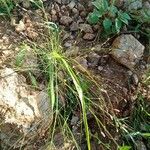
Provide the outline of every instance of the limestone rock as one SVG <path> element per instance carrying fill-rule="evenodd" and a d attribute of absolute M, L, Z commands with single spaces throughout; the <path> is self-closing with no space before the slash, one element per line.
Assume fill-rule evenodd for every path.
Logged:
<path fill-rule="evenodd" d="M 145 47 L 136 39 L 130 34 L 124 34 L 120 36 L 115 39 L 112 45 L 112 49 L 113 48 L 111 53 L 114 58 L 119 62 L 125 66 L 130 69 L 134 68 L 134 67 L 139 61 L 143 55 L 143 54 Z"/>
<path fill-rule="evenodd" d="M 137 74 L 133 74 L 131 77 L 132 81 L 134 85 L 138 85 L 139 80 Z"/>
<path fill-rule="evenodd" d="M 123 7 L 128 11 L 137 10 L 141 8 L 142 8 L 142 0 L 116 0 L 115 3 L 115 5 L 119 7 Z"/>
<path fill-rule="evenodd" d="M 26 80 L 22 75 L 18 75 L 13 69 L 10 68 L 0 69 L 0 112 L 1 130 L 0 135 L 2 142 L 2 146 L 5 145 L 10 146 L 14 145 L 14 147 L 20 146 L 19 140 L 19 138 L 21 142 L 21 139 L 25 137 L 24 142 L 29 140 L 39 130 L 43 130 L 51 124 L 52 120 L 52 112 L 46 92 L 34 91 L 28 88 L 27 83 L 26 85 Z M 18 141 L 17 143 L 15 142 Z"/>
<path fill-rule="evenodd" d="M 83 11 L 85 9 L 83 5 L 79 3 L 78 4 L 77 8 L 79 11 Z"/>
<path fill-rule="evenodd" d="M 145 9 L 146 9 L 150 10 L 150 0 L 149 2 L 147 1 L 143 3 L 144 10 Z"/>

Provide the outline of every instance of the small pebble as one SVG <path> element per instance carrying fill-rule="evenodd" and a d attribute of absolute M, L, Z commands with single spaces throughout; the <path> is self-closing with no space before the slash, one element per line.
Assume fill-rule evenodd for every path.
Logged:
<path fill-rule="evenodd" d="M 57 15 L 52 15 L 51 18 L 52 21 L 55 22 L 58 20 Z"/>
<path fill-rule="evenodd" d="M 132 77 L 132 81 L 134 85 L 138 85 L 139 80 L 137 75 L 135 74 L 133 74 Z"/>
<path fill-rule="evenodd" d="M 70 8 L 68 9 L 73 9 L 75 6 L 76 5 L 74 1 L 71 1 L 67 6 Z"/>
<path fill-rule="evenodd" d="M 70 31 L 77 31 L 78 29 L 78 24 L 75 22 L 73 22 L 70 26 Z"/>
<path fill-rule="evenodd" d="M 84 40 L 93 40 L 95 38 L 95 34 L 90 33 L 86 33 L 83 37 Z"/>
<path fill-rule="evenodd" d="M 76 125 L 79 119 L 78 117 L 74 116 L 73 116 L 71 120 L 71 125 Z"/>
<path fill-rule="evenodd" d="M 80 16 L 82 17 L 86 17 L 87 15 L 86 11 L 81 11 Z"/>
<path fill-rule="evenodd" d="M 78 10 L 75 8 L 73 8 L 72 11 L 73 14 L 79 14 Z"/>
<path fill-rule="evenodd" d="M 77 7 L 78 10 L 80 11 L 84 11 L 84 9 L 85 9 L 83 5 L 79 3 Z"/>
<path fill-rule="evenodd" d="M 79 25 L 80 30 L 86 33 L 93 33 L 93 29 L 92 29 L 91 25 L 84 23 Z"/>
<path fill-rule="evenodd" d="M 60 20 L 60 23 L 67 26 L 71 23 L 72 23 L 73 19 L 71 17 L 67 16 L 62 16 Z"/>
<path fill-rule="evenodd" d="M 20 19 L 19 24 L 16 25 L 15 30 L 18 34 L 19 33 L 25 30 L 25 25 L 23 21 L 21 20 Z"/>
<path fill-rule="evenodd" d="M 63 45 L 67 48 L 69 48 L 73 45 L 72 44 L 71 42 L 67 42 Z"/>
<path fill-rule="evenodd" d="M 101 71 L 103 70 L 103 67 L 102 66 L 98 66 L 98 70 Z"/>
<path fill-rule="evenodd" d="M 130 71 L 127 71 L 128 76 L 130 76 L 134 73 L 133 72 L 129 70 Z"/>

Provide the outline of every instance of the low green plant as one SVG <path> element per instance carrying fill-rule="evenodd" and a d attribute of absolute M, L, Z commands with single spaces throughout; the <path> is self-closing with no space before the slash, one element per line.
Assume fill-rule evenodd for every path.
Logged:
<path fill-rule="evenodd" d="M 134 10 L 130 12 L 131 15 L 133 19 L 140 23 L 149 23 L 150 25 L 150 9 L 148 8 L 143 8 L 139 10 Z"/>
<path fill-rule="evenodd" d="M 90 24 L 96 24 L 100 21 L 103 25 L 105 32 L 109 34 L 119 32 L 121 28 L 122 28 L 124 24 L 128 25 L 129 20 L 131 20 L 131 19 L 128 13 L 118 9 L 114 4 L 115 1 L 113 0 L 111 3 L 107 0 L 95 0 L 95 1 L 91 3 L 94 5 L 94 9 L 93 12 L 89 14 L 87 19 Z"/>
<path fill-rule="evenodd" d="M 7 15 L 11 16 L 11 12 L 13 9 L 15 5 L 13 1 L 14 0 L 0 0 L 0 15 L 2 16 Z"/>
<path fill-rule="evenodd" d="M 7 16 L 11 17 L 12 13 L 12 10 L 23 1 L 19 0 L 0 0 L 0 16 Z M 31 6 L 32 9 L 42 8 L 42 0 L 29 0 L 29 2 Z"/>
<path fill-rule="evenodd" d="M 148 39 L 150 39 L 150 27 L 149 29 L 150 23 L 150 9 L 148 8 L 142 8 L 139 10 L 134 10 L 130 11 L 130 14 L 132 18 L 133 23 L 130 25 L 130 28 L 134 31 L 141 34 L 142 35 L 143 35 Z"/>

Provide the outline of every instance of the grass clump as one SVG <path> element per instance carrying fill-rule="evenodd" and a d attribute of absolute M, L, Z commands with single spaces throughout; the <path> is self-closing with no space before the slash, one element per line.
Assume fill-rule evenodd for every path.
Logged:
<path fill-rule="evenodd" d="M 78 66 L 79 65 L 75 59 L 66 57 L 59 38 L 59 30 L 55 23 L 47 22 L 43 24 L 49 31 L 49 36 L 46 40 L 46 42 L 40 45 L 33 42 L 29 44 L 32 48 L 32 52 L 31 50 L 30 53 L 36 53 L 38 57 L 39 63 L 40 72 L 46 86 L 49 97 L 49 101 L 53 112 L 53 123 L 50 129 L 49 136 L 49 140 L 45 146 L 50 147 L 55 147 L 55 137 L 57 130 L 61 130 L 65 142 L 71 139 L 72 143 L 77 149 L 81 149 L 81 145 L 82 141 L 86 139 L 87 144 L 86 145 L 88 150 L 92 150 L 91 143 L 93 139 L 98 143 L 104 147 L 111 150 L 110 143 L 114 143 L 115 147 L 119 147 L 118 143 L 116 142 L 106 126 L 104 119 L 109 120 L 114 117 L 109 112 L 105 102 L 102 97 L 101 92 L 101 88 L 90 74 L 89 72 L 83 73 L 79 72 L 74 66 Z M 16 58 L 16 64 L 18 70 L 24 70 L 24 68 L 21 68 L 25 58 L 25 54 L 26 50 L 25 46 L 22 46 Z M 77 135 L 76 131 L 74 132 L 72 127 L 71 122 L 73 116 L 76 111 L 79 112 L 79 124 L 80 136 Z M 38 82 L 40 82 L 32 73 L 32 67 L 28 71 L 32 86 L 38 88 Z M 91 125 L 94 124 L 97 131 L 91 132 Z M 107 143 L 102 139 L 106 136 L 111 142 Z M 96 91 L 90 88 L 95 85 Z M 99 138 L 102 132 L 103 138 Z M 92 121 L 89 126 L 90 117 Z M 103 117 L 103 121 L 99 119 Z M 112 120 L 110 123 L 113 126 Z"/>
<path fill-rule="evenodd" d="M 130 120 L 124 120 L 122 125 L 126 128 L 122 128 L 122 133 L 125 144 L 130 145 L 133 149 L 137 149 L 139 146 L 139 142 L 146 143 L 148 144 L 144 146 L 147 146 L 149 149 L 150 139 L 150 104 L 147 103 L 147 99 L 142 96 L 142 93 L 139 93 L 137 100 L 135 104 L 135 106 L 132 111 L 130 118 L 127 118 Z"/>
<path fill-rule="evenodd" d="M 64 131 L 66 132 L 66 130 L 70 133 L 68 122 L 70 116 L 73 113 L 71 109 L 73 109 L 72 102 L 74 106 L 78 105 L 78 107 L 81 107 L 81 112 L 82 114 L 86 137 L 88 148 L 89 150 L 91 149 L 90 142 L 90 136 L 87 119 L 87 108 L 85 98 L 84 91 L 81 85 L 80 79 L 73 68 L 71 67 L 70 60 L 65 57 L 62 52 L 62 49 L 60 45 L 58 33 L 58 29 L 56 29 L 57 26 L 52 23 L 48 23 L 49 27 L 53 30 L 50 30 L 50 40 L 46 45 L 48 46 L 43 48 L 43 47 L 38 46 L 35 42 L 33 45 L 31 44 L 34 51 L 38 56 L 40 61 L 40 65 L 42 73 L 45 77 L 47 84 L 47 91 L 50 99 L 51 107 L 55 117 L 53 126 L 53 130 L 51 132 L 51 140 L 53 143 L 53 138 L 55 131 L 56 127 L 59 123 L 62 126 Z M 21 49 L 16 58 L 16 63 L 17 67 L 21 67 L 23 60 L 25 57 L 25 51 L 24 47 L 21 47 Z M 62 105 L 61 100 L 62 96 L 65 101 L 64 103 L 68 103 L 68 105 L 66 108 Z M 37 85 L 30 71 L 29 74 L 33 82 L 34 86 Z M 65 76 L 64 79 L 61 75 L 60 77 L 60 72 Z M 62 92 L 64 89 L 67 93 L 66 94 Z"/>

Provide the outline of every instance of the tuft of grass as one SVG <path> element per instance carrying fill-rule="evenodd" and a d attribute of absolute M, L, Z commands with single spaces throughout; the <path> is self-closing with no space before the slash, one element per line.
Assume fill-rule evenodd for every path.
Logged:
<path fill-rule="evenodd" d="M 57 26 L 52 23 L 48 22 L 44 23 L 45 27 L 49 29 L 49 37 L 51 38 L 46 39 L 46 43 L 44 47 L 41 45 L 34 43 L 30 40 L 30 46 L 32 47 L 33 53 L 31 50 L 31 53 L 37 54 L 39 61 L 40 68 L 42 76 L 44 77 L 47 89 L 47 92 L 49 96 L 49 100 L 54 116 L 53 124 L 50 129 L 49 134 L 49 140 L 47 145 L 51 147 L 55 147 L 54 139 L 57 129 L 61 129 L 65 139 L 71 139 L 77 149 L 81 149 L 80 146 L 80 142 L 76 139 L 74 134 L 72 131 L 70 123 L 71 121 L 70 119 L 76 109 L 80 111 L 81 117 L 80 121 L 81 133 L 85 133 L 85 137 L 87 142 L 87 149 L 91 150 L 91 139 L 95 137 L 104 148 L 111 149 L 109 143 L 103 142 L 101 138 L 94 136 L 91 132 L 88 121 L 88 116 L 89 112 L 93 117 L 93 122 L 98 128 L 96 129 L 110 140 L 118 147 L 118 144 L 113 137 L 105 125 L 104 120 L 109 118 L 109 120 L 114 117 L 114 113 L 112 116 L 109 112 L 105 102 L 102 98 L 101 93 L 101 88 L 99 84 L 91 77 L 88 71 L 83 74 L 76 70 L 74 66 L 79 64 L 74 59 L 66 57 L 61 45 L 59 37 L 59 30 Z M 24 61 L 22 60 L 26 57 L 24 55 L 26 47 L 23 46 L 18 54 L 16 58 L 16 65 L 20 67 Z M 38 89 L 38 84 L 35 76 L 31 74 L 32 71 L 30 67 L 29 75 L 31 79 L 32 85 Z M 91 90 L 90 87 L 94 84 L 97 90 L 95 91 Z M 80 137 L 81 142 L 83 137 Z M 98 100 L 96 103 L 94 99 Z M 103 117 L 103 120 L 99 119 Z M 110 120 L 110 125 L 112 122 Z M 84 132 L 82 131 L 84 128 Z M 98 115 L 97 110 L 99 113 Z"/>
<path fill-rule="evenodd" d="M 138 98 L 137 100 L 131 116 L 128 120 L 123 120 L 122 124 L 120 125 L 124 128 L 121 129 L 124 140 L 126 144 L 131 146 L 131 147 L 136 149 L 138 140 L 143 140 L 149 142 L 150 136 L 150 104 L 148 104 L 146 99 L 143 97 L 141 93 L 139 93 Z"/>
<path fill-rule="evenodd" d="M 59 103 L 58 98 L 59 93 L 58 92 L 59 87 L 58 86 L 59 81 L 58 76 L 58 71 L 59 69 L 63 69 L 72 81 L 73 83 L 73 85 L 76 91 L 77 96 L 80 101 L 81 106 L 83 115 L 83 119 L 86 135 L 88 148 L 89 150 L 91 149 L 90 142 L 90 138 L 88 125 L 87 120 L 86 112 L 87 112 L 85 103 L 84 96 L 80 81 L 79 80 L 71 66 L 69 64 L 65 57 L 61 54 L 60 53 L 58 41 L 57 40 L 54 44 L 55 38 L 55 36 L 52 45 L 51 43 L 52 49 L 50 52 L 46 53 L 44 52 L 41 57 L 44 59 L 46 66 L 45 65 L 46 70 L 45 71 L 47 75 L 48 79 L 48 93 L 50 97 L 50 101 L 52 106 L 52 110 L 58 112 L 58 107 Z"/>

